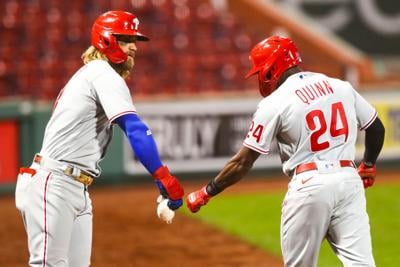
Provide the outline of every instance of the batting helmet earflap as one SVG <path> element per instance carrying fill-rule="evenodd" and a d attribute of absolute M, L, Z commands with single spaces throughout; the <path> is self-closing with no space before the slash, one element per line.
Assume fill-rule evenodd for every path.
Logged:
<path fill-rule="evenodd" d="M 127 60 L 127 56 L 119 46 L 115 35 L 127 35 L 136 36 L 138 41 L 149 41 L 148 37 L 139 32 L 139 19 L 134 14 L 123 11 L 108 11 L 97 18 L 92 26 L 91 41 L 92 45 L 104 53 L 109 60 L 114 63 L 121 63 Z"/>
<path fill-rule="evenodd" d="M 247 73 L 246 78 L 247 78 L 258 73 L 259 86 L 260 94 L 265 97 L 272 93 L 276 89 L 278 80 L 285 71 L 290 68 L 298 65 L 302 62 L 296 46 L 292 40 L 286 37 L 276 36 L 272 36 L 265 39 L 256 45 L 254 47 L 251 51 L 249 58 L 252 64 L 251 70 Z"/>

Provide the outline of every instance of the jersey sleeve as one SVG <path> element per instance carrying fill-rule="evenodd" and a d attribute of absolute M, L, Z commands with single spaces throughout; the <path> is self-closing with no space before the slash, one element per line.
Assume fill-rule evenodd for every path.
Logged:
<path fill-rule="evenodd" d="M 97 96 L 99 101 L 103 108 L 106 115 L 110 122 L 112 122 L 117 118 L 125 114 L 132 113 L 136 113 L 136 109 L 133 104 L 131 95 L 129 89 L 126 84 L 124 80 L 116 73 L 110 72 L 112 71 L 107 71 L 102 74 L 97 76 L 92 82 Z"/>
<path fill-rule="evenodd" d="M 264 105 L 259 104 L 257 111 L 254 114 L 249 130 L 245 139 L 243 145 L 249 148 L 262 154 L 268 154 L 269 152 L 272 141 L 274 140 L 277 132 L 280 126 L 280 117 L 277 111 L 277 109 L 272 106 Z"/>
<path fill-rule="evenodd" d="M 373 106 L 364 98 L 356 91 L 354 89 L 355 101 L 355 108 L 358 126 L 359 130 L 364 130 L 370 126 L 376 118 L 377 116 L 377 112 Z"/>

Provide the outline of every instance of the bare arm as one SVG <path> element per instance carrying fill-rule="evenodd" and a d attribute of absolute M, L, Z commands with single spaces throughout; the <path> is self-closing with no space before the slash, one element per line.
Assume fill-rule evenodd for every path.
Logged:
<path fill-rule="evenodd" d="M 260 154 L 257 152 L 246 147 L 242 147 L 237 154 L 232 157 L 226 164 L 216 177 L 207 185 L 207 193 L 212 196 L 216 195 L 228 187 L 234 184 L 240 180 L 249 172 L 252 167 L 254 163 L 258 158 Z"/>
<path fill-rule="evenodd" d="M 206 205 L 212 196 L 214 196 L 221 192 L 228 187 L 234 184 L 243 178 L 250 170 L 260 154 L 246 147 L 242 147 L 237 154 L 233 156 L 215 178 L 211 180 L 208 184 L 204 186 L 200 189 L 191 193 L 187 197 L 187 206 L 191 212 L 198 212 L 202 206 Z"/>

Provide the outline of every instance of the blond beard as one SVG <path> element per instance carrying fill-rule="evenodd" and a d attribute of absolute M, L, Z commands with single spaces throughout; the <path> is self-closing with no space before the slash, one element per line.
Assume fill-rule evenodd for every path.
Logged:
<path fill-rule="evenodd" d="M 125 66 L 123 66 L 124 70 L 129 71 L 129 72 L 133 69 L 134 65 L 134 58 L 130 56 L 128 56 L 128 59 L 123 63 L 121 63 Z"/>
<path fill-rule="evenodd" d="M 110 62 L 111 65 L 117 73 L 123 77 L 124 79 L 128 78 L 129 75 L 134 66 L 134 58 L 130 56 L 129 55 L 127 59 L 125 62 L 117 64 Z"/>

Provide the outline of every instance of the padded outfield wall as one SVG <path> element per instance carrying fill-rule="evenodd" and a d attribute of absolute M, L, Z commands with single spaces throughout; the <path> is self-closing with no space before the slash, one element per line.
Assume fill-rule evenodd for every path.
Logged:
<path fill-rule="evenodd" d="M 162 160 L 166 163 L 175 174 L 186 174 L 190 176 L 205 173 L 213 173 L 221 169 L 226 161 L 240 148 L 251 121 L 252 115 L 260 98 L 232 98 L 213 100 L 157 101 L 136 103 L 136 107 L 143 120 L 148 124 L 156 140 Z M 51 112 L 51 106 L 47 104 L 22 101 L 9 101 L 0 104 L 0 192 L 9 192 L 13 190 L 19 165 L 29 166 L 34 154 L 40 150 L 44 129 Z M 119 128 L 114 127 L 114 136 L 105 158 L 100 164 L 104 173 L 97 183 L 136 181 L 148 179 L 148 174 L 135 157 L 127 140 Z M 395 163 L 400 160 L 400 92 L 396 91 L 363 94 L 376 108 L 386 128 L 386 138 L 381 157 L 381 162 Z M 261 157 L 254 166 L 254 170 L 273 169 L 280 169 L 280 162 L 275 146 L 270 155 Z M 363 154 L 363 134 L 359 135 L 357 147 L 357 160 Z"/>

